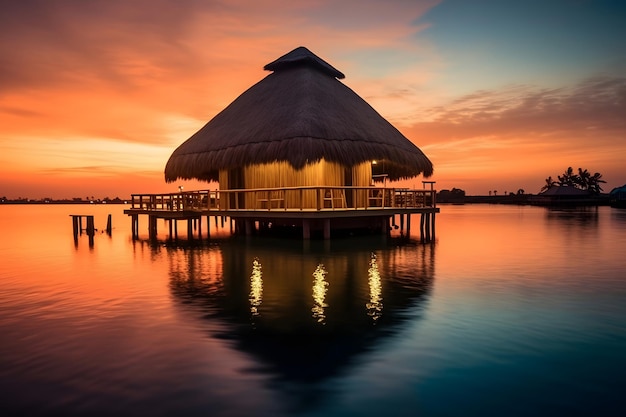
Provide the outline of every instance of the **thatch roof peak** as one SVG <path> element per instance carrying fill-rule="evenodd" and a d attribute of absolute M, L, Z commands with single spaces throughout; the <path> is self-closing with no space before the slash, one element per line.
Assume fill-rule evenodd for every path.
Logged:
<path fill-rule="evenodd" d="M 270 63 L 264 66 L 264 70 L 273 71 L 279 71 L 285 69 L 303 65 L 312 67 L 322 71 L 322 72 L 339 79 L 345 78 L 344 74 L 313 53 L 305 47 L 301 46 Z"/>

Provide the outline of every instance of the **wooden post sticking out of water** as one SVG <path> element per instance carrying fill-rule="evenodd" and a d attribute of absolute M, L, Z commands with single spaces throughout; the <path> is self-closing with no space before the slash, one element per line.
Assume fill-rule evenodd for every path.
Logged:
<path fill-rule="evenodd" d="M 107 220 L 106 233 L 110 236 L 112 232 L 112 218 L 111 214 L 109 214 Z"/>
<path fill-rule="evenodd" d="M 79 223 L 80 221 L 80 217 L 78 216 L 72 215 L 73 233 L 73 235 L 75 239 L 77 238 L 80 231 L 80 227 Z"/>
<path fill-rule="evenodd" d="M 94 221 L 94 216 L 86 216 L 87 222 L 86 230 L 88 235 L 91 236 L 93 236 L 95 232 Z"/>
<path fill-rule="evenodd" d="M 72 217 L 73 233 L 75 237 L 82 233 L 82 217 L 86 217 L 86 232 L 91 236 L 93 236 L 95 232 L 94 219 L 94 215 L 69 215 Z"/>

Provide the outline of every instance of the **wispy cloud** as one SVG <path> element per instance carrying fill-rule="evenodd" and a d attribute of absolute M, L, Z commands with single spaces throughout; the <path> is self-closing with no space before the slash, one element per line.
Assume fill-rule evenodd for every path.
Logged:
<path fill-rule="evenodd" d="M 569 133 L 572 141 L 579 137 L 583 139 L 599 133 L 622 133 L 626 128 L 626 120 L 623 116 L 626 112 L 626 77 L 596 77 L 586 80 L 575 87 L 565 87 L 550 89 L 537 89 L 527 86 L 514 86 L 500 90 L 480 91 L 459 98 L 445 105 L 424 109 L 423 115 L 430 119 L 416 124 L 409 130 L 418 137 L 428 134 L 428 143 L 446 141 L 456 138 L 469 138 L 478 136 L 495 135 L 503 139 L 520 137 L 519 135 L 532 135 L 540 137 L 550 137 L 557 134 Z"/>
<path fill-rule="evenodd" d="M 416 1 L 398 0 L 384 5 L 377 1 L 303 1 L 290 3 L 245 1 L 141 0 L 131 2 L 114 0 L 68 1 L 25 0 L 8 4 L 0 17 L 3 35 L 0 41 L 0 89 L 5 93 L 0 100 L 0 113 L 8 118 L 3 130 L 12 134 L 44 134 L 48 136 L 107 136 L 121 140 L 148 143 L 168 143 L 171 139 L 162 120 L 180 118 L 196 118 L 200 126 L 251 85 L 265 76 L 261 66 L 302 43 L 338 65 L 354 66 L 353 78 L 365 84 L 381 71 L 392 74 L 413 67 L 420 50 L 410 38 L 422 29 L 414 24 L 415 20 L 437 2 L 432 0 Z"/>

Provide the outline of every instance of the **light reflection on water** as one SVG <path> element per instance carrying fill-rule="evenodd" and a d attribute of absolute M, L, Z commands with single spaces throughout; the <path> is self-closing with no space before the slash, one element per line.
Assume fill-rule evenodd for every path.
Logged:
<path fill-rule="evenodd" d="M 253 316 L 257 316 L 259 313 L 259 307 L 262 301 L 263 286 L 262 271 L 262 267 L 258 259 L 254 259 L 252 267 L 252 273 L 250 277 L 250 311 Z"/>
<path fill-rule="evenodd" d="M 370 292 L 369 301 L 366 305 L 368 311 L 368 315 L 375 321 L 382 315 L 383 304 L 382 303 L 382 286 L 380 273 L 379 273 L 376 255 L 372 253 L 370 261 L 370 266 L 368 270 L 368 280 Z"/>
<path fill-rule="evenodd" d="M 314 279 L 312 292 L 313 294 L 313 305 L 312 309 L 313 317 L 319 323 L 324 323 L 325 319 L 324 309 L 329 306 L 325 303 L 325 299 L 327 291 L 328 283 L 325 279 L 327 272 L 325 269 L 323 264 L 318 264 L 313 274 Z"/>
<path fill-rule="evenodd" d="M 156 415 L 376 415 L 393 410 L 396 415 L 609 415 L 619 408 L 626 346 L 626 287 L 625 282 L 626 212 L 603 207 L 590 210 L 546 210 L 537 207 L 443 206 L 437 221 L 437 240 L 433 245 L 378 238 L 303 243 L 297 240 L 225 239 L 226 231 L 211 229 L 217 238 L 199 245 L 130 240 L 130 220 L 120 213 L 123 207 L 45 206 L 0 207 L 0 226 L 5 238 L 0 243 L 0 333 L 0 412 L 10 414 L 131 415 L 141 412 Z M 96 227 L 103 228 L 108 213 L 113 212 L 113 234 L 96 233 L 92 247 L 83 235 L 74 243 L 69 216 L 77 210 L 95 215 Z"/>

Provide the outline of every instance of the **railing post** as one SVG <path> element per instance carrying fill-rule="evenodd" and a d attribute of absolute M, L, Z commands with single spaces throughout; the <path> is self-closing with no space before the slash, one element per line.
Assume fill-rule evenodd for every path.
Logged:
<path fill-rule="evenodd" d="M 320 211 L 323 200 L 322 199 L 323 194 L 321 186 L 316 188 L 317 194 L 317 210 Z"/>

